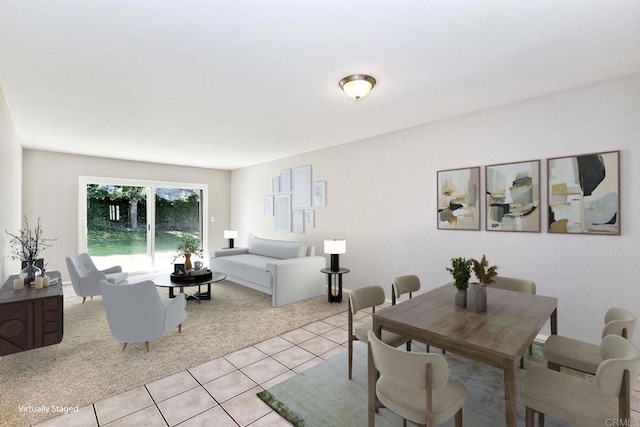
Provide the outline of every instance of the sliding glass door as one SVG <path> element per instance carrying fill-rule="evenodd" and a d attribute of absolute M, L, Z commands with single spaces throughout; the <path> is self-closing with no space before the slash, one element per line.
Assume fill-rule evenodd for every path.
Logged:
<path fill-rule="evenodd" d="M 175 249 L 184 237 L 189 236 L 196 238 L 202 243 L 203 216 L 202 211 L 202 190 L 183 188 L 155 188 L 155 217 L 154 254 L 155 264 L 158 270 L 171 269 L 176 253 Z"/>
<path fill-rule="evenodd" d="M 99 269 L 120 265 L 128 272 L 171 271 L 176 254 L 176 249 L 181 239 L 188 235 L 199 239 L 206 250 L 206 223 L 203 219 L 206 215 L 206 185 L 126 180 L 111 178 L 80 177 L 79 190 L 79 252 L 89 253 Z"/>

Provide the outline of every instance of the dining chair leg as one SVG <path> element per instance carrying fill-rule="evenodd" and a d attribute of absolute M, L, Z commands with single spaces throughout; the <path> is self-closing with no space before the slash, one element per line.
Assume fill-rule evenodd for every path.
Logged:
<path fill-rule="evenodd" d="M 532 357 L 533 353 L 533 343 L 531 343 L 529 347 L 529 355 L 531 355 Z"/>
<path fill-rule="evenodd" d="M 544 427 L 545 423 L 545 414 L 541 412 L 539 412 L 538 415 L 538 427 Z"/>
<path fill-rule="evenodd" d="M 526 407 L 525 411 L 526 423 L 526 427 L 533 427 L 534 419 L 534 412 L 532 408 L 528 407 Z"/>
<path fill-rule="evenodd" d="M 84 304 L 86 299 L 86 297 L 83 297 L 82 304 Z"/>
<path fill-rule="evenodd" d="M 463 425 L 463 410 L 461 407 L 458 412 L 455 415 L 455 427 L 462 427 Z"/>
<path fill-rule="evenodd" d="M 178 332 L 181 333 L 182 327 L 182 323 L 178 325 Z"/>
<path fill-rule="evenodd" d="M 524 355 L 520 360 L 520 368 L 523 369 L 524 369 Z"/>
<path fill-rule="evenodd" d="M 410 340 L 406 342 L 406 349 L 407 351 L 411 351 L 411 340 Z"/>
<path fill-rule="evenodd" d="M 145 342 L 146 352 L 149 352 L 149 341 L 147 341 Z"/>
<path fill-rule="evenodd" d="M 348 378 L 352 380 L 352 375 L 353 355 L 353 342 L 351 338 L 349 339 L 348 348 Z"/>
<path fill-rule="evenodd" d="M 125 342 L 123 348 L 122 347 L 122 352 L 124 352 L 127 347 L 128 343 Z"/>

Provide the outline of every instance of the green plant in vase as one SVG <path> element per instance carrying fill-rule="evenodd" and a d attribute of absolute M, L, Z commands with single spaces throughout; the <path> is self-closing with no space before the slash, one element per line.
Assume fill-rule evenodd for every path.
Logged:
<path fill-rule="evenodd" d="M 201 241 L 197 238 L 186 234 L 178 245 L 176 249 L 178 253 L 174 258 L 174 260 L 180 256 L 185 256 L 185 269 L 188 270 L 192 269 L 191 257 L 192 253 L 202 257 L 202 250 L 200 242 Z"/>
<path fill-rule="evenodd" d="M 469 285 L 469 281 L 471 274 L 471 270 L 472 260 L 461 257 L 455 257 L 451 259 L 451 267 L 444 268 L 449 272 L 450 272 L 454 280 L 453 284 L 458 290 L 455 299 L 455 304 L 462 307 L 466 307 L 466 291 Z"/>

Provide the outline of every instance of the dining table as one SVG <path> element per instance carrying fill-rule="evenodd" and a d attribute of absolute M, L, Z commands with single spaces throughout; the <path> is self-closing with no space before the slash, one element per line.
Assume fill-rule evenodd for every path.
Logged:
<path fill-rule="evenodd" d="M 550 320 L 550 334 L 557 334 L 557 298 L 487 287 L 487 307 L 485 312 L 470 312 L 454 303 L 456 288 L 451 284 L 446 284 L 416 296 L 398 304 L 376 311 L 373 315 L 373 331 L 379 338 L 383 329 L 441 349 L 456 355 L 499 368 L 503 374 L 506 427 L 517 427 L 517 371 L 520 360 L 544 325 Z M 373 427 L 378 406 L 375 389 L 378 374 L 369 350 L 368 361 L 368 426 Z"/>

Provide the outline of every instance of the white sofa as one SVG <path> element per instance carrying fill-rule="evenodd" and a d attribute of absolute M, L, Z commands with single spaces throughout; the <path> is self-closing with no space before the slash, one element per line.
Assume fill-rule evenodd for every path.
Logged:
<path fill-rule="evenodd" d="M 229 280 L 260 291 L 272 295 L 272 305 L 276 307 L 322 295 L 326 290 L 325 280 L 320 270 L 326 267 L 326 258 L 319 256 L 315 256 L 315 248 L 303 242 L 295 242 L 275 240 L 252 237 L 247 248 L 238 248 L 218 250 L 211 253 L 210 265 L 212 271 L 224 273 Z"/>

